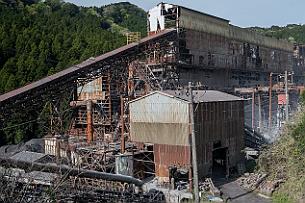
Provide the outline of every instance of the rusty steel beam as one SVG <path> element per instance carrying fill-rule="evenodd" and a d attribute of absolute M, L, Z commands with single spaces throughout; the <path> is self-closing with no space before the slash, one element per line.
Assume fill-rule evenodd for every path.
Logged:
<path fill-rule="evenodd" d="M 87 134 L 87 143 L 90 144 L 93 140 L 93 126 L 92 109 L 92 104 L 91 100 L 88 100 L 86 105 L 87 111 L 87 119 L 86 117 L 87 121 L 87 130 L 86 128 Z"/>

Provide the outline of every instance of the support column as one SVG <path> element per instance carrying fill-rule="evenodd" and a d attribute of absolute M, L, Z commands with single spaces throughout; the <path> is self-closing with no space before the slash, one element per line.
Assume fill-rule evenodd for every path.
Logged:
<path fill-rule="evenodd" d="M 288 110 L 289 104 L 289 100 L 288 85 L 288 71 L 285 71 L 285 90 L 286 100 L 285 111 L 286 123 L 289 119 L 289 108 Z"/>
<path fill-rule="evenodd" d="M 252 98 L 252 129 L 255 130 L 255 90 L 253 87 Z"/>
<path fill-rule="evenodd" d="M 87 111 L 87 143 L 90 144 L 93 140 L 93 127 L 92 122 L 93 124 L 92 113 L 92 101 L 90 100 L 88 100 L 86 105 Z"/>
<path fill-rule="evenodd" d="M 269 129 L 269 135 L 271 134 L 272 124 L 272 73 L 270 73 L 269 80 L 269 127 L 268 125 Z"/>
<path fill-rule="evenodd" d="M 123 96 L 120 96 L 121 104 L 121 153 L 123 154 L 125 151 L 125 142 L 124 127 L 125 126 L 124 119 L 124 100 Z"/>
<path fill-rule="evenodd" d="M 258 92 L 258 99 L 259 113 L 259 132 L 262 132 L 262 118 L 261 103 L 261 94 L 262 93 Z"/>

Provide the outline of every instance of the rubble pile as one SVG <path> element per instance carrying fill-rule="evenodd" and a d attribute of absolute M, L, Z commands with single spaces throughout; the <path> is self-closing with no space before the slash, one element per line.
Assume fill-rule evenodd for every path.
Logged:
<path fill-rule="evenodd" d="M 263 181 L 259 186 L 259 191 L 264 194 L 271 196 L 272 194 L 280 184 L 284 182 L 283 180 L 278 180 L 274 181 Z"/>
<path fill-rule="evenodd" d="M 244 176 L 240 177 L 237 181 L 239 185 L 247 189 L 252 190 L 256 190 L 256 189 L 261 193 L 271 196 L 272 194 L 280 184 L 284 182 L 283 180 L 276 180 L 270 181 L 272 180 L 266 180 L 267 176 L 267 174 L 255 173 L 245 173 Z"/>
<path fill-rule="evenodd" d="M 240 177 L 237 181 L 239 185 L 247 189 L 249 189 L 253 190 L 257 188 L 258 188 L 259 185 L 266 179 L 267 175 L 268 174 L 252 173 L 245 173 L 244 176 Z"/>

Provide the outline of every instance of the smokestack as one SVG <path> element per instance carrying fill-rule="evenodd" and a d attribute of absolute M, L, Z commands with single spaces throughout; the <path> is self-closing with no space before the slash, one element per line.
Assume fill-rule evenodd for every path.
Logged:
<path fill-rule="evenodd" d="M 93 124 L 92 113 L 92 101 L 90 100 L 88 100 L 86 105 L 87 111 L 87 143 L 90 144 L 93 140 L 93 129 L 92 122 Z"/>

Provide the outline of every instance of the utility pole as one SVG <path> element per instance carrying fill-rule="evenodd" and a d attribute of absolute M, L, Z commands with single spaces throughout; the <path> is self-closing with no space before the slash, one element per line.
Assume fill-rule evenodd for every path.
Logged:
<path fill-rule="evenodd" d="M 195 132 L 194 115 L 194 111 L 193 102 L 194 104 L 193 97 L 193 89 L 192 84 L 193 83 L 189 82 L 189 88 L 191 100 L 190 107 L 190 115 L 191 133 L 191 138 L 192 154 L 193 172 L 193 180 L 194 193 L 195 203 L 199 203 L 200 199 L 199 198 L 199 184 L 198 175 L 197 156 L 196 145 L 195 136 Z"/>
<path fill-rule="evenodd" d="M 252 128 L 254 131 L 255 127 L 255 88 L 253 88 L 252 97 Z"/>
<path fill-rule="evenodd" d="M 285 74 L 285 91 L 286 99 L 285 112 L 286 122 L 288 122 L 289 118 L 289 109 L 288 111 L 289 101 L 288 86 L 288 73 L 286 69 Z"/>
<path fill-rule="evenodd" d="M 258 99 L 259 113 L 259 132 L 262 132 L 262 119 L 261 104 L 261 96 L 259 91 L 258 94 Z"/>
<path fill-rule="evenodd" d="M 273 75 L 272 71 L 270 74 L 269 81 L 269 135 L 271 134 L 272 124 L 272 73 Z"/>

